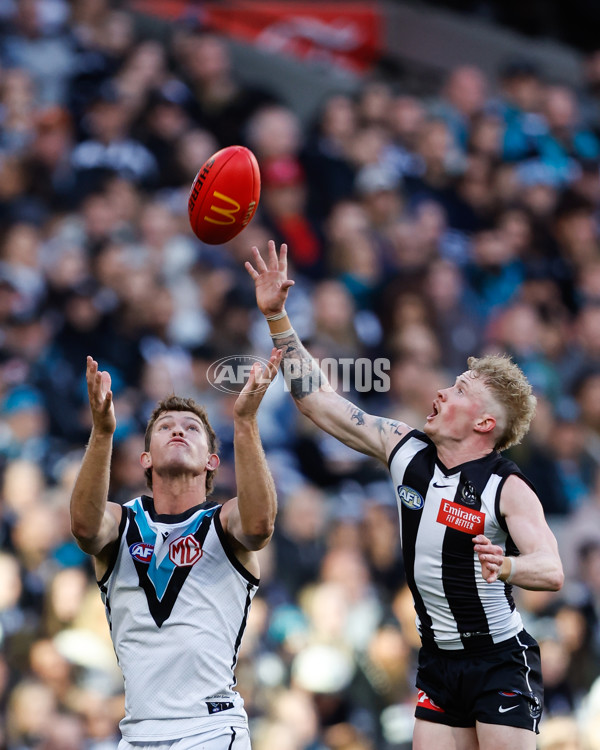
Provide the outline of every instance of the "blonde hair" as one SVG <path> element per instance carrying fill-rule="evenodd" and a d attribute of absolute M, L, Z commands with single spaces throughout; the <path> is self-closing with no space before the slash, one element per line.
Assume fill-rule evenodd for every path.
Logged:
<path fill-rule="evenodd" d="M 468 358 L 468 367 L 477 377 L 481 377 L 485 386 L 495 401 L 502 407 L 505 419 L 499 425 L 501 429 L 496 441 L 494 448 L 499 451 L 505 450 L 510 447 L 519 444 L 528 431 L 535 413 L 537 400 L 533 394 L 531 385 L 520 368 L 514 363 L 508 355 L 488 355 L 481 358 L 472 357 Z"/>

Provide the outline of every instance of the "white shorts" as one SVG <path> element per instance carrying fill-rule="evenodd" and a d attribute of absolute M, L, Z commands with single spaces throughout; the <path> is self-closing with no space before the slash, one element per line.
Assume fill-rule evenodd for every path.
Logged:
<path fill-rule="evenodd" d="M 122 739 L 118 746 L 118 750 L 251 750 L 249 731 L 247 727 L 222 726 L 216 729 L 187 737 L 168 741 L 132 742 Z"/>

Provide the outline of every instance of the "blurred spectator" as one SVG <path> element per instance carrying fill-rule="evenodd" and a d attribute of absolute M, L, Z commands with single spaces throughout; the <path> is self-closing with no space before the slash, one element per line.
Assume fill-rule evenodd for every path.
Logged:
<path fill-rule="evenodd" d="M 185 74 L 186 80 L 192 93 L 189 103 L 189 109 L 192 119 L 201 127 L 210 131 L 222 146 L 236 144 L 244 142 L 244 127 L 253 113 L 268 103 L 274 102 L 276 98 L 265 90 L 243 86 L 237 80 L 233 67 L 232 59 L 225 39 L 211 33 L 201 34 L 187 32 L 183 27 L 175 36 L 173 42 L 173 50 L 180 68 Z"/>
<path fill-rule="evenodd" d="M 301 148 L 303 137 L 299 118 L 292 110 L 284 106 L 272 104 L 262 106 L 247 121 L 246 141 L 257 157 L 260 164 L 269 159 L 273 159 L 298 156 Z"/>
<path fill-rule="evenodd" d="M 158 167 L 154 157 L 143 144 L 128 136 L 133 115 L 124 94 L 120 92 L 114 83 L 104 82 L 86 109 L 84 121 L 88 137 L 73 149 L 71 163 L 77 174 L 79 189 L 85 193 L 100 185 L 100 180 L 106 173 L 114 172 L 137 183 L 147 187 L 155 185 L 158 177 Z"/>
<path fill-rule="evenodd" d="M 40 200 L 44 209 L 49 209 L 58 213 L 73 208 L 77 199 L 75 174 L 70 161 L 71 151 L 73 147 L 73 125 L 68 110 L 55 106 L 39 110 L 35 118 L 36 131 L 25 165 L 28 181 L 28 192 Z"/>
<path fill-rule="evenodd" d="M 442 363 L 449 372 L 457 372 L 462 370 L 471 351 L 480 350 L 483 336 L 483 327 L 480 321 L 470 313 L 465 296 L 465 281 L 456 265 L 446 260 L 437 260 L 430 265 L 423 289 L 425 298 L 431 306 L 431 310 L 434 320 L 434 326 L 440 346 Z"/>
<path fill-rule="evenodd" d="M 494 230 L 483 230 L 476 233 L 473 238 L 473 250 L 472 259 L 464 270 L 467 283 L 467 298 L 470 309 L 485 323 L 492 314 L 514 299 L 524 279 L 524 268 L 517 249 L 507 244 L 499 232 Z"/>
<path fill-rule="evenodd" d="M 280 522 L 275 533 L 274 543 L 279 582 L 283 585 L 291 601 L 295 600 L 300 590 L 305 586 L 316 579 L 325 550 L 323 536 L 327 522 L 327 507 L 325 497 L 315 488 L 307 486 L 300 488 L 288 496 L 280 513 Z"/>
<path fill-rule="evenodd" d="M 501 98 L 499 104 L 501 113 L 506 125 L 504 140 L 503 157 L 511 162 L 538 155 L 538 138 L 547 131 L 541 111 L 544 88 L 542 76 L 535 64 L 525 59 L 516 59 L 507 63 L 500 72 Z"/>
<path fill-rule="evenodd" d="M 336 94 L 327 98 L 311 130 L 308 134 L 302 153 L 302 162 L 306 171 L 309 190 L 308 209 L 310 215 L 321 221 L 326 219 L 337 202 L 351 197 L 353 190 L 354 169 L 351 163 L 350 152 L 353 138 L 357 128 L 357 116 L 356 105 L 350 97 L 342 94 Z"/>
<path fill-rule="evenodd" d="M 299 273 L 310 276 L 321 276 L 323 272 L 322 240 L 315 225 L 307 215 L 307 190 L 305 173 L 299 161 L 291 156 L 286 156 L 269 158 L 263 161 L 261 166 L 262 188 L 260 215 L 262 221 L 272 237 L 279 243 L 284 242 L 289 246 L 290 259 Z"/>
<path fill-rule="evenodd" d="M 0 61 L 8 67 L 21 68 L 27 70 L 35 84 L 40 100 L 45 103 L 61 104 L 66 100 L 67 87 L 73 64 L 73 51 L 72 40 L 64 24 L 68 17 L 68 4 L 62 0 L 55 0 L 51 11 L 48 5 L 34 0 L 19 0 L 14 5 L 15 9 L 6 29 L 0 46 Z"/>
<path fill-rule="evenodd" d="M 464 151 L 468 141 L 473 119 L 483 111 L 487 97 L 488 82 L 480 69 L 474 66 L 457 66 L 450 72 L 442 91 L 442 96 L 438 101 L 433 103 L 430 109 L 432 115 L 442 118 L 448 123 L 457 147 Z"/>
<path fill-rule="evenodd" d="M 146 109 L 141 113 L 139 131 L 140 139 L 156 159 L 159 172 L 157 188 L 180 186 L 182 180 L 181 167 L 174 162 L 173 157 L 179 140 L 191 130 L 191 120 L 186 110 L 186 105 L 191 95 L 186 86 L 177 78 L 169 78 L 161 84 L 151 80 L 152 87 L 149 93 Z M 197 172 L 206 159 L 192 161 L 190 167 L 197 166 Z M 216 142 L 208 153 L 207 158 L 216 150 Z"/>
<path fill-rule="evenodd" d="M 580 125 L 575 93 L 566 86 L 549 86 L 545 91 L 543 111 L 549 131 L 539 141 L 540 159 L 557 173 L 558 178 L 566 182 L 571 182 L 580 168 L 578 162 L 597 162 L 600 158 L 600 141 L 591 130 L 584 130 Z"/>

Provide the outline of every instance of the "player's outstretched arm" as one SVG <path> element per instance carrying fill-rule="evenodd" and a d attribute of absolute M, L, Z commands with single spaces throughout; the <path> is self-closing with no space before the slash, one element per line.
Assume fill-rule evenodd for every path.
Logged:
<path fill-rule="evenodd" d="M 230 535 L 246 550 L 258 550 L 265 546 L 272 536 L 277 509 L 277 502 L 275 485 L 266 460 L 260 437 L 257 421 L 257 411 L 267 389 L 276 376 L 281 362 L 282 351 L 274 348 L 267 366 L 263 369 L 258 362 L 253 365 L 247 382 L 237 398 L 234 408 L 234 446 L 237 498 L 224 504 L 221 514 L 221 521 L 226 532 Z"/>
<path fill-rule="evenodd" d="M 564 576 L 556 539 L 545 519 L 542 506 L 536 494 L 523 480 L 516 476 L 509 476 L 503 487 L 500 502 L 500 510 L 505 519 L 510 534 L 520 553 L 518 557 L 505 556 L 501 547 L 493 544 L 482 534 L 474 538 L 474 549 L 480 560 L 483 578 L 491 584 L 498 579 L 526 589 L 537 590 L 558 591 L 562 587 Z"/>
<path fill-rule="evenodd" d="M 72 532 L 82 550 L 92 555 L 99 555 L 109 544 L 117 539 L 121 508 L 113 503 L 107 503 L 113 436 L 116 424 L 112 395 L 110 373 L 98 370 L 98 363 L 89 355 L 87 359 L 86 375 L 88 394 L 93 424 L 89 442 L 71 495 L 70 511 Z"/>
<path fill-rule="evenodd" d="M 385 462 L 394 446 L 411 428 L 397 421 L 370 415 L 335 392 L 317 363 L 303 345 L 293 328 L 284 306 L 289 288 L 295 283 L 287 277 L 287 246 L 283 244 L 278 255 L 274 241 L 268 241 L 268 257 L 265 262 L 257 248 L 253 246 L 254 265 L 248 262 L 244 265 L 255 282 L 257 305 L 268 321 L 274 345 L 283 349 L 282 368 L 286 383 L 299 409 L 319 427 L 352 448 Z"/>

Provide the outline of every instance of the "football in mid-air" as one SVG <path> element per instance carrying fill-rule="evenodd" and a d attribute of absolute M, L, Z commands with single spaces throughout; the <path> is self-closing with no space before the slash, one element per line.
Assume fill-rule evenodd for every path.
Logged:
<path fill-rule="evenodd" d="M 191 228 L 199 239 L 208 244 L 221 244 L 230 240 L 242 231 L 253 218 L 259 202 L 261 181 L 259 168 L 255 155 L 245 146 L 234 145 L 221 149 L 210 157 L 199 170 L 192 184 L 188 201 L 188 211 Z"/>

